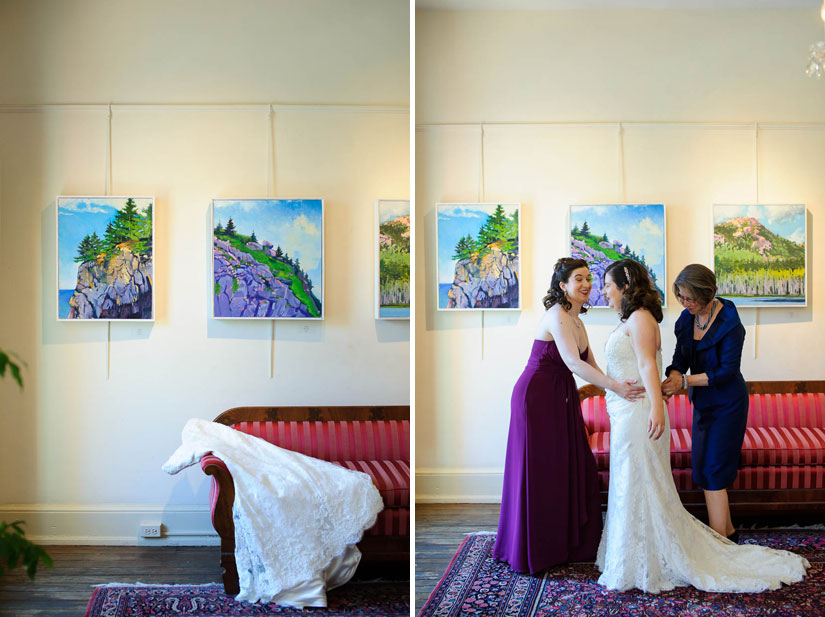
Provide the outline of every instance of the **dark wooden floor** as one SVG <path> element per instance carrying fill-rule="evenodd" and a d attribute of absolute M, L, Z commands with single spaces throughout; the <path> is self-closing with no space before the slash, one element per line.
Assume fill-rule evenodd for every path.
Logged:
<path fill-rule="evenodd" d="M 498 523 L 500 504 L 416 504 L 415 517 L 415 613 L 419 612 L 429 595 L 444 573 L 456 551 L 466 534 L 477 531 L 496 532 Z"/>
<path fill-rule="evenodd" d="M 100 546 L 54 546 L 46 548 L 55 563 L 54 568 L 38 570 L 36 580 L 32 583 L 19 568 L 0 576 L 0 617 L 82 617 L 95 585 L 115 582 L 124 583 L 199 584 L 221 581 L 218 547 L 144 547 Z M 368 580 L 379 578 L 390 580 L 407 580 L 409 576 L 409 564 L 363 564 L 355 574 L 355 579 Z"/>

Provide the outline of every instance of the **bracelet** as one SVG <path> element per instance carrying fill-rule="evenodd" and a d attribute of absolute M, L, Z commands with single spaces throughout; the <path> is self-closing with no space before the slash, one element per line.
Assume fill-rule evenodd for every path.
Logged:
<path fill-rule="evenodd" d="M 687 380 L 687 376 L 686 374 L 682 374 L 682 389 L 687 389 L 688 387 Z"/>

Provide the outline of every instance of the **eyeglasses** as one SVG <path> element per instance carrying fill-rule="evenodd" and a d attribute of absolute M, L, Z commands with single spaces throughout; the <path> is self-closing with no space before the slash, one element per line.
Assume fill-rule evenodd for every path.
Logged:
<path fill-rule="evenodd" d="M 676 294 L 676 297 L 678 301 L 684 305 L 687 304 L 696 304 L 698 300 L 691 298 L 685 297 L 680 294 Z"/>

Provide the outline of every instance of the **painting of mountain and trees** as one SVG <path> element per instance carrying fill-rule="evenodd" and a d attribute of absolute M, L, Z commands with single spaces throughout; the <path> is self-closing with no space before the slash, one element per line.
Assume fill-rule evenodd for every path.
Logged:
<path fill-rule="evenodd" d="M 154 197 L 58 196 L 56 200 L 57 224 L 57 276 L 58 282 L 57 315 L 59 320 L 99 321 L 122 320 L 154 320 L 154 282 L 153 255 L 154 240 L 153 211 Z"/>
<path fill-rule="evenodd" d="M 377 200 L 376 205 L 377 240 L 376 245 L 376 297 L 375 317 L 379 319 L 409 319 L 411 294 L 410 283 L 410 200 Z"/>
<path fill-rule="evenodd" d="M 612 262 L 628 258 L 635 260 L 647 269 L 651 282 L 665 306 L 666 273 L 665 244 L 665 204 L 605 204 L 601 205 L 570 205 L 570 256 L 582 259 L 588 263 L 593 280 L 589 303 L 592 307 L 605 307 L 609 305 L 603 293 L 605 270 Z"/>
<path fill-rule="evenodd" d="M 213 314 L 216 318 L 281 319 L 323 319 L 323 201 L 319 199 L 214 199 L 213 206 L 212 255 L 213 259 Z"/>
<path fill-rule="evenodd" d="M 718 205 L 713 205 L 713 243 L 714 267 L 720 295 L 741 306 L 806 306 L 806 214 L 804 205 Z"/>
<path fill-rule="evenodd" d="M 520 242 L 519 203 L 446 203 L 436 205 L 438 305 L 438 310 L 463 310 L 486 309 L 509 310 L 521 308 L 520 287 Z"/>

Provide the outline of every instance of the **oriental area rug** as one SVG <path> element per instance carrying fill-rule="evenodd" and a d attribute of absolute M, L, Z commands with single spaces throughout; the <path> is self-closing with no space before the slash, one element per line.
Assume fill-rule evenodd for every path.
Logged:
<path fill-rule="evenodd" d="M 152 617 L 163 616 L 210 617 L 283 616 L 320 617 L 410 617 L 409 582 L 351 582 L 327 593 L 328 608 L 307 608 L 303 610 L 268 604 L 237 602 L 232 597 L 225 594 L 221 584 L 195 585 L 130 585 L 112 584 L 95 588 L 83 617 Z"/>
<path fill-rule="evenodd" d="M 597 584 L 599 572 L 594 563 L 578 563 L 557 567 L 535 576 L 520 574 L 492 558 L 495 534 L 469 534 L 458 550 L 446 572 L 419 613 L 419 617 L 497 616 L 502 617 L 543 617 L 547 616 L 596 617 L 606 616 L 641 617 L 679 616 L 684 617 L 745 617 L 769 615 L 773 617 L 820 617 L 825 615 L 825 530 L 773 530 L 740 531 L 740 542 L 793 551 L 807 558 L 811 563 L 807 578 L 798 583 L 758 594 L 706 593 L 687 586 L 654 595 L 633 590 L 626 592 L 609 591 Z"/>

